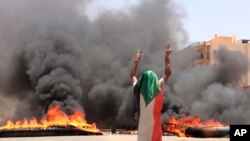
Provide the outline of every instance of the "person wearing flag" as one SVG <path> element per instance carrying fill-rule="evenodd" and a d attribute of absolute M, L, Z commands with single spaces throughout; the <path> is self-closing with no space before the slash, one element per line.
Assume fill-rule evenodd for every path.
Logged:
<path fill-rule="evenodd" d="M 164 82 L 168 82 L 167 81 L 171 74 L 171 67 L 170 63 L 169 56 L 171 53 L 172 49 L 170 48 L 170 44 L 168 44 L 167 46 L 166 44 L 165 55 L 165 70 L 163 75 L 164 76 L 159 79 L 154 71 L 150 70 L 145 71 L 137 80 L 136 74 L 136 70 L 142 55 L 142 50 L 138 50 L 135 56 L 134 62 L 132 66 L 132 71 L 131 69 L 130 77 L 134 87 L 133 92 L 136 98 L 138 109 L 139 116 L 138 135 L 138 141 L 162 141 L 162 137 L 161 120 L 160 121 L 161 116 L 161 112 L 163 105 L 163 93 L 162 93 Z"/>

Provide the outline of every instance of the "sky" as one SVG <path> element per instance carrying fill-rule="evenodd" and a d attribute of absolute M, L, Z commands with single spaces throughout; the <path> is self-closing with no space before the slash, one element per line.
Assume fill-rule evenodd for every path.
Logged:
<path fill-rule="evenodd" d="M 183 25 L 186 30 L 189 37 L 189 44 L 198 41 L 204 41 L 209 40 L 213 38 L 215 34 L 229 36 L 235 35 L 237 39 L 250 39 L 250 11 L 249 9 L 250 5 L 250 1 L 246 0 L 172 0 L 177 3 L 182 10 L 185 14 L 183 21 Z M 121 10 L 125 11 L 132 5 L 138 4 L 138 0 L 94 0 L 93 6 L 92 10 L 97 8 L 101 10 L 102 8 L 112 10 Z M 93 10 L 89 12 L 95 15 Z"/>

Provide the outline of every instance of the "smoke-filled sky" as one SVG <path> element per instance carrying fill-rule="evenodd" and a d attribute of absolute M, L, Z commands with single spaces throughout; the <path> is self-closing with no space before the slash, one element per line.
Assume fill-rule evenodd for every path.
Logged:
<path fill-rule="evenodd" d="M 34 116 L 39 117 L 44 115 L 49 107 L 59 104 L 66 113 L 70 114 L 75 110 L 81 110 L 86 113 L 86 118 L 90 121 L 111 123 L 115 123 L 114 120 L 126 120 L 125 124 L 134 120 L 134 104 L 129 77 L 131 62 L 138 48 L 143 49 L 143 57 L 140 68 L 138 70 L 138 74 L 147 69 L 152 69 L 162 76 L 165 44 L 170 42 L 174 51 L 185 43 L 187 39 L 186 33 L 182 26 L 181 20 L 182 16 L 176 9 L 176 4 L 170 0 L 147 0 L 136 6 L 128 8 L 129 13 L 120 11 L 116 12 L 104 10 L 94 19 L 90 19 L 88 15 L 84 13 L 85 9 L 91 1 L 87 1 L 77 0 L 73 2 L 66 0 L 56 0 L 52 2 L 49 0 L 24 0 L 17 2 L 13 2 L 6 0 L 0 1 L 0 33 L 1 55 L 0 66 L 0 83 L 1 97 L 6 97 L 10 99 L 15 99 L 17 105 L 13 117 L 15 119 Z"/>
<path fill-rule="evenodd" d="M 180 59 L 175 63 L 173 62 L 175 66 L 173 70 L 175 74 L 172 75 L 173 80 L 171 82 L 170 87 L 165 91 L 169 91 L 166 99 L 169 101 L 164 104 L 168 107 L 166 114 L 166 116 L 173 115 L 197 115 L 201 116 L 205 119 L 210 119 L 212 118 L 227 124 L 246 124 L 250 122 L 250 118 L 248 118 L 250 115 L 249 111 L 250 105 L 250 99 L 249 90 L 235 87 L 231 85 L 235 80 L 240 80 L 242 75 L 246 74 L 249 69 L 249 63 L 248 59 L 245 55 L 238 51 L 231 51 L 225 48 L 227 46 L 221 46 L 218 51 L 216 58 L 217 59 L 217 63 L 213 65 L 207 66 L 196 65 L 183 68 L 178 65 L 183 66 L 184 62 L 179 60 L 183 59 L 185 62 L 184 57 Z M 187 50 L 183 55 L 191 56 L 195 57 L 195 54 L 190 54 Z M 179 71 L 175 71 L 176 68 Z"/>
<path fill-rule="evenodd" d="M 183 113 L 198 114 L 205 118 L 213 118 L 228 123 L 235 123 L 238 115 L 242 116 L 241 122 L 246 123 L 250 120 L 243 117 L 249 117 L 249 112 L 244 112 L 250 105 L 246 99 L 249 98 L 248 92 L 240 89 L 236 89 L 228 85 L 231 81 L 239 78 L 246 73 L 248 62 L 246 56 L 238 52 L 232 52 L 223 47 L 218 52 L 218 64 L 207 68 L 200 66 L 192 67 L 188 65 L 196 55 L 195 51 L 191 48 L 182 56 L 176 57 L 176 51 L 184 46 L 189 41 L 183 22 L 184 14 L 176 2 L 170 0 L 143 0 L 138 3 L 123 10 L 114 11 L 105 9 L 98 9 L 98 13 L 93 19 L 89 15 L 89 5 L 92 1 L 77 0 L 73 1 L 63 0 L 21 0 L 17 2 L 2 0 L 0 4 L 0 100 L 0 114 L 3 119 L 10 117 L 16 119 L 35 116 L 39 118 L 45 114 L 48 108 L 55 105 L 60 105 L 65 113 L 70 114 L 75 110 L 80 110 L 85 113 L 87 120 L 91 122 L 97 122 L 97 125 L 136 125 L 136 108 L 129 77 L 131 63 L 138 48 L 144 51 L 137 75 L 148 69 L 153 70 L 161 77 L 164 69 L 164 51 L 166 43 L 170 43 L 173 49 L 173 53 L 170 59 L 173 67 L 173 72 L 170 80 L 165 89 L 165 101 L 163 115 L 182 115 Z M 224 99 L 229 99 L 233 103 L 223 102 Z M 238 69 L 229 69 L 233 66 Z"/>
<path fill-rule="evenodd" d="M 200 41 L 208 40 L 213 38 L 214 34 L 225 35 L 231 36 L 236 35 L 237 39 L 245 39 L 245 38 L 249 39 L 250 37 L 247 29 L 249 28 L 250 22 L 249 18 L 247 18 L 250 13 L 249 8 L 250 2 L 246 0 L 237 0 L 239 1 L 231 0 L 203 0 L 199 1 L 195 0 L 173 0 L 179 5 L 179 9 L 185 13 L 185 18 L 183 19 L 184 23 L 184 27 L 186 30 L 189 37 L 189 43 Z M 95 2 L 93 5 L 99 9 L 107 8 L 111 10 L 122 10 L 126 11 L 126 7 L 137 4 L 141 1 L 137 0 L 94 0 Z M 92 14 L 97 12 L 90 10 Z"/>

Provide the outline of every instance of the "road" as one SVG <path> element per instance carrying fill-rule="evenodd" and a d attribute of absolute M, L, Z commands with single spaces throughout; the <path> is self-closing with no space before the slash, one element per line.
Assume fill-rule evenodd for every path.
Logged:
<path fill-rule="evenodd" d="M 137 136 L 135 135 L 105 135 L 103 136 L 67 136 L 49 137 L 31 137 L 13 138 L 0 138 L 0 141 L 135 141 L 137 140 Z M 229 141 L 229 138 L 188 138 L 172 136 L 163 136 L 163 141 Z"/>

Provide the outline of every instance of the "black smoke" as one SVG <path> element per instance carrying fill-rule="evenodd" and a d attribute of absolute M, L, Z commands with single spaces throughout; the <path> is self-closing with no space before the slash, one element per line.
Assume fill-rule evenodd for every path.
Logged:
<path fill-rule="evenodd" d="M 138 48 L 143 49 L 143 58 L 138 71 L 138 74 L 147 69 L 151 69 L 162 75 L 164 67 L 164 45 L 169 42 L 175 50 L 186 42 L 186 34 L 183 28 L 182 23 L 183 14 L 182 11 L 178 11 L 179 7 L 171 0 L 146 0 L 140 1 L 138 5 L 130 7 L 127 12 L 104 10 L 98 14 L 94 20 L 90 20 L 89 16 L 82 12 L 86 10 L 91 1 L 76 0 L 77 1 L 59 0 L 23 0 L 16 2 L 5 0 L 0 1 L 0 59 L 0 85 L 1 97 L 13 98 L 17 100 L 16 112 L 13 118 L 31 117 L 34 116 L 39 117 L 43 115 L 50 106 L 59 104 L 66 113 L 70 114 L 77 109 L 85 112 L 87 120 L 99 123 L 111 124 L 113 125 L 118 123 L 127 124 L 133 124 L 135 120 L 135 102 L 134 104 L 129 77 L 130 67 L 134 54 Z"/>
<path fill-rule="evenodd" d="M 163 118 L 163 122 L 165 122 L 167 116 L 175 116 L 177 117 L 185 115 L 198 115 L 205 119 L 209 119 L 213 118 L 226 124 L 245 124 L 250 122 L 249 118 L 250 96 L 249 89 L 237 87 L 240 82 L 242 76 L 247 74 L 249 70 L 249 63 L 247 56 L 239 51 L 228 50 L 226 46 L 220 46 L 214 55 L 215 55 L 215 64 L 209 65 L 208 66 L 202 65 L 190 65 L 182 67 L 174 67 L 183 69 L 178 69 L 178 75 L 172 75 L 171 87 L 168 87 L 167 101 L 165 105 L 165 111 Z M 184 56 L 186 55 L 193 59 L 197 58 L 197 54 L 184 53 L 182 60 L 185 60 Z M 172 66 L 183 66 L 182 64 L 174 61 Z M 191 48 L 187 50 L 193 50 L 192 46 Z"/>

